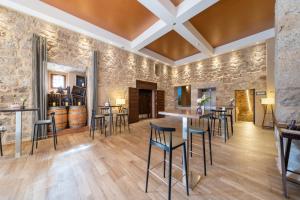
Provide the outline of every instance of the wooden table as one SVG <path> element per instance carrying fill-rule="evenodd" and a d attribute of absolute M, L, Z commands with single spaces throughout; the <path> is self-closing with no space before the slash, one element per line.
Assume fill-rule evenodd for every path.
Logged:
<path fill-rule="evenodd" d="M 195 110 L 187 109 L 176 109 L 178 110 L 166 111 L 162 111 L 158 113 L 166 116 L 170 116 L 182 118 L 182 138 L 187 141 L 186 142 L 186 146 L 187 164 L 187 170 L 189 174 L 189 187 L 192 189 L 198 184 L 201 178 L 201 175 L 195 172 L 193 172 L 190 168 L 190 158 L 189 154 L 190 146 L 190 134 L 188 134 L 189 130 L 190 120 L 193 119 L 199 119 L 199 117 L 208 117 L 211 113 L 210 111 L 206 111 L 202 114 L 197 114 Z M 183 183 L 185 184 L 185 182 L 183 179 Z"/>
<path fill-rule="evenodd" d="M 15 135 L 15 157 L 18 158 L 21 156 L 21 151 L 22 151 L 21 147 L 22 137 L 22 112 L 34 111 L 38 111 L 40 109 L 36 108 L 27 108 L 23 109 L 5 108 L 0 108 L 0 112 L 15 112 L 16 114 L 16 118 Z"/>

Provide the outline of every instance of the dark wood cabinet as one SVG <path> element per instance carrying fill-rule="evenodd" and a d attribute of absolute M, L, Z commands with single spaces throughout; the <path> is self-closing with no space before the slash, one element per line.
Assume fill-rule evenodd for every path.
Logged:
<path fill-rule="evenodd" d="M 128 95 L 129 103 L 128 111 L 129 113 L 129 123 L 139 122 L 139 90 L 137 88 L 133 88 L 129 87 L 129 97 Z"/>
<path fill-rule="evenodd" d="M 160 111 L 164 111 L 165 109 L 165 91 L 161 90 L 157 90 L 156 93 L 156 114 L 157 118 L 159 118 L 163 117 L 163 115 L 159 115 L 158 112 Z"/>

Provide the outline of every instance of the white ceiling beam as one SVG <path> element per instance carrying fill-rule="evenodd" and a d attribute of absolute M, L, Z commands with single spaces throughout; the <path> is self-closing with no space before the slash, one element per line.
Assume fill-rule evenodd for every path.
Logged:
<path fill-rule="evenodd" d="M 276 29 L 272 28 L 265 31 L 260 32 L 256 34 L 249 36 L 233 42 L 217 47 L 216 47 L 214 52 L 214 56 L 226 53 L 231 51 L 235 51 L 246 47 L 251 46 L 257 43 L 265 42 L 268 39 L 275 37 L 275 30 Z"/>
<path fill-rule="evenodd" d="M 240 49 L 264 42 L 268 39 L 276 37 L 275 36 L 275 30 L 276 29 L 272 28 L 271 29 L 252 35 L 233 42 L 215 48 L 215 52 L 212 56 L 208 56 L 202 53 L 199 53 L 180 60 L 175 61 L 174 63 L 174 67 L 183 65 L 195 62 L 199 62 L 200 61 L 211 57 L 216 56 L 234 51 L 236 51 Z"/>
<path fill-rule="evenodd" d="M 162 61 L 162 62 L 167 64 L 171 66 L 175 65 L 174 64 L 174 61 L 170 59 L 155 52 L 145 48 L 141 49 L 140 52 L 144 54 L 145 55 L 146 55 L 155 60 L 157 60 Z"/>
<path fill-rule="evenodd" d="M 200 51 L 204 53 L 204 54 L 211 55 L 213 54 L 213 48 L 206 40 L 193 26 L 190 22 L 186 22 L 185 24 L 177 24 L 174 26 L 174 30 L 184 38 L 196 48 Z"/>
<path fill-rule="evenodd" d="M 176 22 L 177 24 L 180 23 L 186 22 L 188 20 L 206 9 L 211 6 L 218 2 L 220 0 L 185 0 L 177 7 Z"/>
<path fill-rule="evenodd" d="M 174 19 L 176 15 L 176 8 L 172 3 L 171 1 L 167 0 L 138 0 L 139 2 L 140 3 L 155 15 L 166 23 L 168 24 L 172 24 L 174 23 Z"/>
<path fill-rule="evenodd" d="M 185 65 L 190 63 L 202 60 L 207 58 L 209 57 L 205 54 L 203 53 L 199 53 L 194 55 L 178 60 L 174 62 L 174 67 L 179 66 Z"/>
<path fill-rule="evenodd" d="M 115 46 L 120 47 L 127 49 L 130 49 L 130 41 L 123 38 L 104 29 L 98 27 L 81 19 L 67 13 L 54 7 L 42 2 L 38 0 L 1 0 L 0 5 L 4 6 L 35 17 L 42 19 L 46 21 L 68 29 L 91 37 L 111 44 Z"/>
<path fill-rule="evenodd" d="M 131 42 L 131 48 L 136 51 L 141 49 L 162 36 L 168 32 L 172 30 L 172 26 L 169 25 L 164 22 L 165 21 L 160 20 L 154 24 L 140 35 Z"/>

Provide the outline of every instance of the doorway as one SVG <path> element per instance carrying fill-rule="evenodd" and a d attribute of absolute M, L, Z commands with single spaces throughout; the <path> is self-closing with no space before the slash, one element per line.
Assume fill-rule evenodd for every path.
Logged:
<path fill-rule="evenodd" d="M 255 122 L 255 90 L 253 89 L 249 89 L 247 90 L 236 90 L 235 93 L 235 100 L 236 104 L 235 113 L 235 117 L 236 121 Z"/>
<path fill-rule="evenodd" d="M 145 119 L 152 118 L 152 90 L 140 89 L 139 92 L 139 119 Z"/>

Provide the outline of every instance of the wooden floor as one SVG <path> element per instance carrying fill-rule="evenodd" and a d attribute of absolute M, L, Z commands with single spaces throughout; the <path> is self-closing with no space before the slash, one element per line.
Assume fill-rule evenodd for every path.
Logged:
<path fill-rule="evenodd" d="M 10 199 L 14 200 L 21 199 L 57 199 L 71 200 L 80 199 L 163 199 L 167 199 L 167 187 L 154 177 L 150 177 L 148 193 L 144 193 L 147 151 L 147 144 L 149 119 L 141 122 L 131 125 L 131 132 L 119 133 L 107 138 L 97 133 L 95 140 L 91 140 L 87 132 L 58 136 L 58 149 L 54 152 L 52 140 L 48 139 L 40 142 L 38 147 L 33 156 L 29 156 L 30 143 L 23 143 L 23 156 L 19 159 L 13 159 L 14 145 L 4 147 L 5 156 L 0 159 L 0 199 Z M 234 128 L 236 133 L 225 145 L 222 138 L 213 137 L 213 166 L 208 166 L 208 175 L 202 178 L 200 183 L 190 194 L 189 199 L 195 199 L 199 200 L 206 199 L 214 200 L 237 199 L 248 200 L 284 199 L 282 195 L 280 175 L 276 167 L 276 150 L 272 131 L 263 130 L 254 126 L 250 123 L 237 123 Z M 173 188 L 172 195 L 173 199 L 188 199 L 184 189 L 179 182 Z M 288 187 L 290 199 L 300 199 L 300 186 L 289 182 Z M 180 121 L 172 118 L 151 121 L 153 121 L 177 128 L 180 135 Z M 193 170 L 203 173 L 202 157 L 193 157 L 191 163 Z M 152 163 L 157 163 L 163 159 L 163 153 L 154 149 Z M 181 150 L 175 153 L 175 162 L 179 165 L 181 161 Z M 175 171 L 175 176 L 181 172 Z"/>

